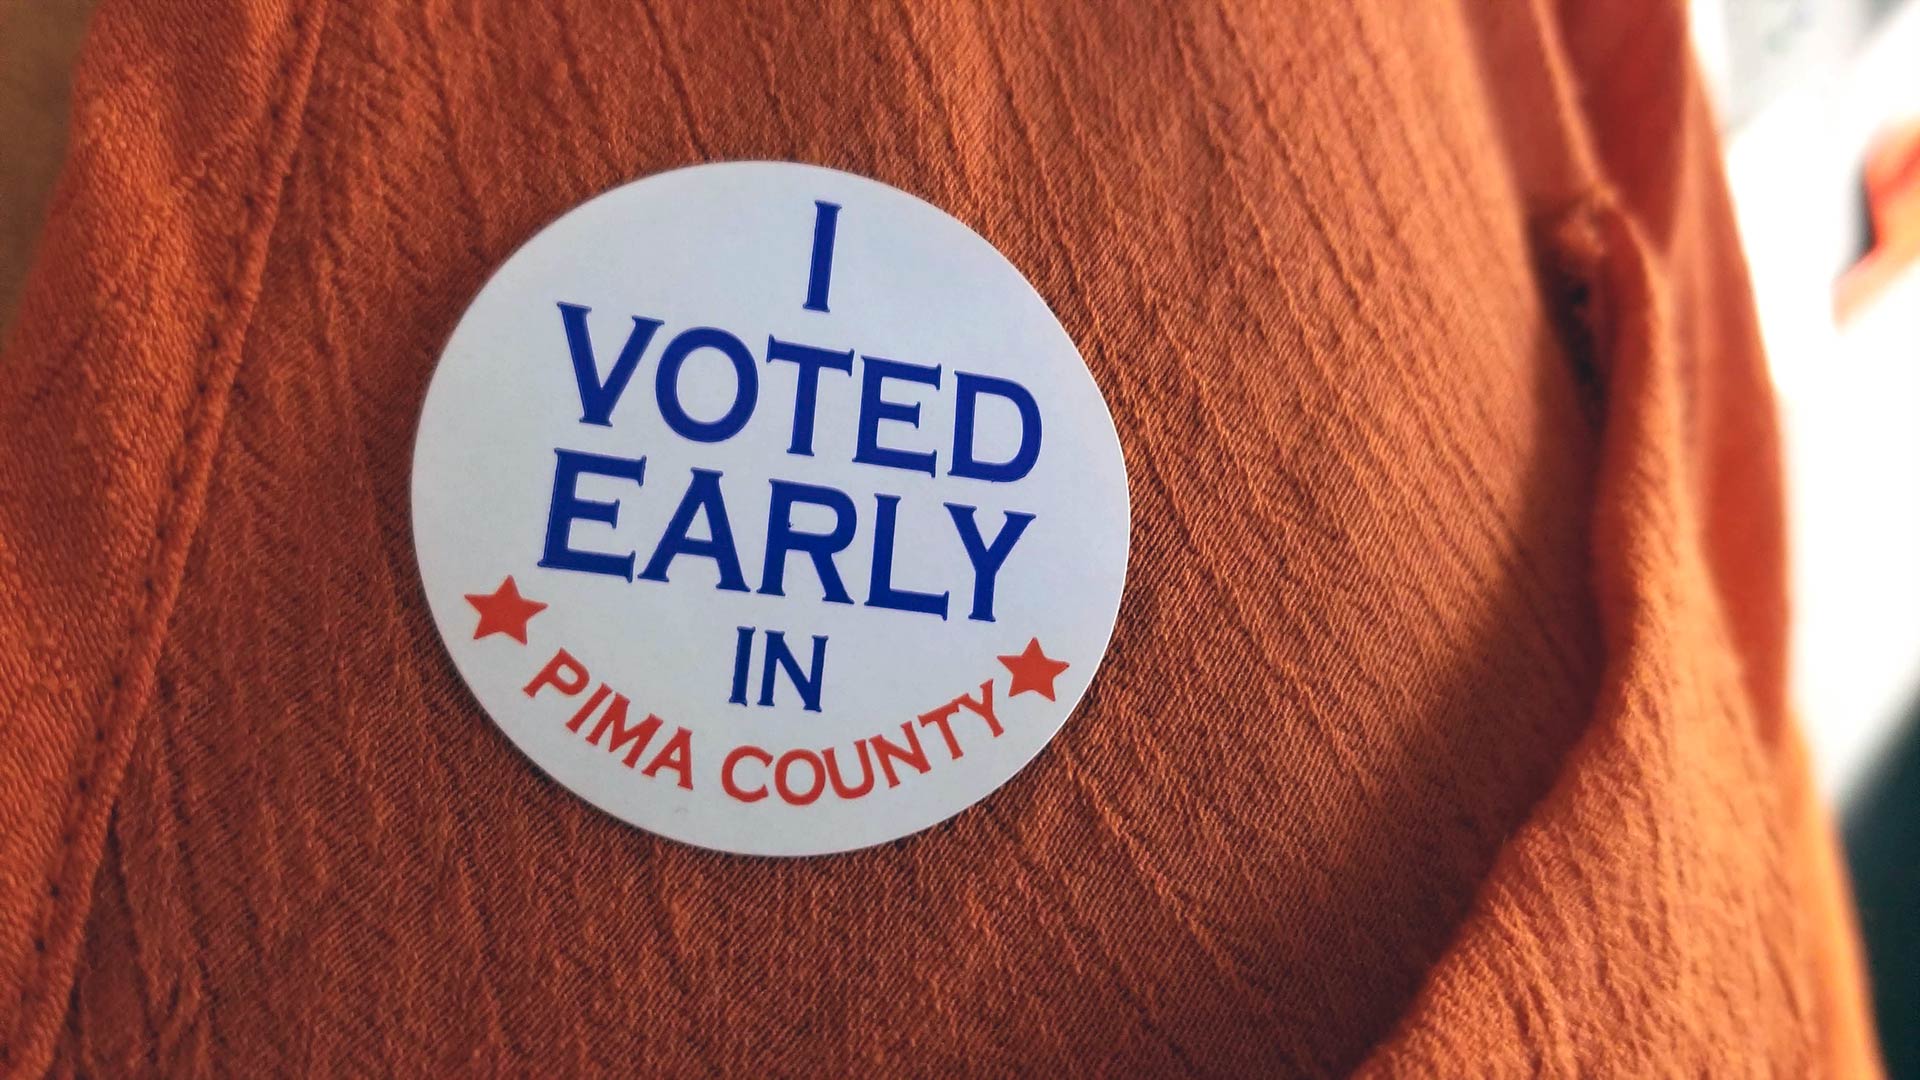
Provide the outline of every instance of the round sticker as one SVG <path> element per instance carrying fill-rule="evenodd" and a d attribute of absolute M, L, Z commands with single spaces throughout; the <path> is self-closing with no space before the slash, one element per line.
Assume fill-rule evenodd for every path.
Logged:
<path fill-rule="evenodd" d="M 942 821 L 995 792 L 1047 744 L 1089 686 L 1108 646 L 1126 575 L 1129 493 L 1114 422 L 1070 337 L 1020 272 L 967 226 L 912 195 L 856 175 L 792 163 L 742 162 L 687 167 L 615 188 L 562 216 L 509 258 L 474 300 L 447 344 L 427 395 L 412 467 L 414 537 L 426 595 L 449 653 L 481 705 L 510 739 L 554 779 L 604 811 L 654 833 L 707 848 L 764 855 L 825 854 L 893 840 Z"/>

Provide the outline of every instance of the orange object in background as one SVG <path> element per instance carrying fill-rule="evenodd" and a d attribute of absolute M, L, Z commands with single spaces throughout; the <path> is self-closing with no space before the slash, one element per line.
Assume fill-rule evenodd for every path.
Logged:
<path fill-rule="evenodd" d="M 724 4 L 379 5 L 104 0 L 78 74 L 73 148 L 0 375 L 0 1069 L 10 1074 L 882 1072 L 1871 1075 L 1875 1057 L 1834 843 L 1786 712 L 1778 446 L 1750 301 L 1679 11 L 1672 4 L 1238 7 L 901 4 L 820 14 Z M 1041 758 L 991 799 L 920 837 L 844 856 L 785 862 L 711 855 L 626 829 L 539 775 L 479 713 L 432 634 L 406 534 L 408 448 L 438 346 L 485 276 L 544 221 L 622 180 L 697 160 L 808 160 L 880 178 L 950 210 L 1008 254 L 1061 316 L 1110 402 L 1134 478 L 1134 560 L 1112 652 L 1085 703 Z"/>
<path fill-rule="evenodd" d="M 1869 152 L 1865 170 L 1865 189 L 1872 226 L 1873 246 L 1837 283 L 1835 293 L 1836 319 L 1843 321 L 1868 303 L 1920 257 L 1920 120 L 1897 127 L 1880 138 Z"/>

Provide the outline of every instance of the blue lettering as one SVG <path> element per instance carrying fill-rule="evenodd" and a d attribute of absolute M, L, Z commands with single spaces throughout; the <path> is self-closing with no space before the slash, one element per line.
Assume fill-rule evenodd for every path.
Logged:
<path fill-rule="evenodd" d="M 667 583 L 667 572 L 676 557 L 688 555 L 714 559 L 718 572 L 718 590 L 748 592 L 741 570 L 719 481 L 722 475 L 717 470 L 691 469 L 692 479 L 663 536 L 639 578 Z M 689 536 L 695 517 L 701 513 L 707 518 L 709 539 L 701 540 Z"/>
<path fill-rule="evenodd" d="M 897 509 L 901 497 L 887 494 L 876 494 L 878 508 L 875 529 L 875 545 L 871 567 L 870 585 L 867 606 L 938 615 L 943 620 L 947 618 L 948 592 L 933 594 L 895 588 L 892 583 L 892 565 L 894 555 Z"/>
<path fill-rule="evenodd" d="M 604 383 L 599 377 L 586 320 L 590 308 L 562 302 L 558 305 L 561 311 L 575 377 L 583 408 L 581 422 L 602 426 L 611 426 L 610 414 L 631 379 L 646 348 L 662 324 L 657 320 L 633 317 L 634 327 Z"/>
<path fill-rule="evenodd" d="M 781 361 L 794 363 L 798 367 L 793 432 L 788 452 L 795 455 L 812 456 L 818 385 L 820 370 L 826 369 L 850 373 L 854 355 L 852 350 L 840 352 L 804 345 L 784 342 L 770 336 L 767 349 L 767 362 Z"/>
<path fill-rule="evenodd" d="M 974 571 L 974 588 L 970 620 L 993 622 L 993 599 L 997 575 L 1016 542 L 1035 518 L 1033 514 L 1010 511 L 1005 512 L 1005 522 L 990 545 L 983 543 L 975 518 L 976 507 L 947 503 L 946 507 L 955 525 Z"/>
<path fill-rule="evenodd" d="M 810 555 L 823 588 L 823 599 L 828 602 L 848 604 L 852 603 L 832 557 L 851 543 L 855 535 L 856 511 L 851 498 L 835 489 L 772 479 L 772 497 L 760 594 L 783 596 L 785 563 L 789 553 L 800 552 Z M 835 514 L 835 525 L 829 533 L 813 534 L 795 531 L 791 520 L 792 508 L 797 502 L 827 507 Z"/>
<path fill-rule="evenodd" d="M 929 367 L 864 356 L 856 451 L 853 461 L 934 475 L 936 465 L 934 452 L 913 452 L 878 445 L 878 427 L 881 421 L 899 421 L 918 428 L 920 405 L 889 401 L 882 397 L 885 380 L 892 379 L 938 387 L 942 370 L 937 366 Z"/>
<path fill-rule="evenodd" d="M 812 635 L 813 650 L 810 662 L 810 671 L 803 675 L 796 657 L 786 643 L 783 631 L 765 631 L 767 649 L 762 674 L 759 705 L 765 707 L 774 706 L 775 669 L 783 670 L 802 698 L 804 711 L 820 712 L 821 688 L 827 641 L 826 636 Z"/>
<path fill-rule="evenodd" d="M 1023 387 L 1009 380 L 967 373 L 956 373 L 956 402 L 953 455 L 948 475 L 1003 483 L 1016 481 L 1028 475 L 1036 463 L 1041 443 L 1041 415 L 1033 396 Z M 1021 436 L 1018 450 L 1009 461 L 1002 463 L 979 462 L 974 456 L 973 448 L 977 398 L 981 394 L 989 394 L 1009 401 L 1016 407 L 1021 423 Z"/>
<path fill-rule="evenodd" d="M 543 554 L 538 565 L 547 568 L 602 574 L 631 580 L 635 555 L 631 550 L 623 555 L 579 551 L 571 546 L 570 538 L 572 522 L 583 519 L 613 526 L 617 524 L 619 503 L 581 499 L 576 492 L 578 478 L 585 473 L 629 479 L 639 486 L 644 482 L 645 458 L 625 459 L 556 448 L 557 460 Z"/>
<path fill-rule="evenodd" d="M 739 340 L 723 330 L 707 327 L 697 327 L 682 332 L 667 346 L 656 374 L 656 395 L 662 416 L 673 431 L 693 442 L 720 443 L 738 433 L 751 417 L 757 400 L 757 368 L 749 351 Z M 679 374 L 688 356 L 703 347 L 720 351 L 731 363 L 736 378 L 734 399 L 727 412 L 717 420 L 706 422 L 695 420 L 686 412 L 679 399 Z"/>

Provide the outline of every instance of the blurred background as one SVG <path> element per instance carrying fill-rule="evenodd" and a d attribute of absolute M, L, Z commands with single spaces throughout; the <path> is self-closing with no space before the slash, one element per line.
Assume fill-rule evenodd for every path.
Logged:
<path fill-rule="evenodd" d="M 1727 167 L 1786 433 L 1795 606 L 1795 693 L 1822 787 L 1839 807 L 1867 945 L 1883 1048 L 1892 1076 L 1920 1077 L 1920 3 L 1915 0 L 1695 0 L 1691 15 L 1696 48 L 1721 117 Z"/>
<path fill-rule="evenodd" d="M 1727 164 L 1786 432 L 1791 505 L 1798 707 L 1823 788 L 1839 809 L 1867 942 L 1881 1036 L 1890 1072 L 1920 1078 L 1920 0 L 1695 0 L 1691 14 L 1697 50 L 1721 119 Z M 68 73 L 83 30 L 90 0 L 0 0 L 0 219 L 0 331 L 8 326 L 64 148 Z"/>

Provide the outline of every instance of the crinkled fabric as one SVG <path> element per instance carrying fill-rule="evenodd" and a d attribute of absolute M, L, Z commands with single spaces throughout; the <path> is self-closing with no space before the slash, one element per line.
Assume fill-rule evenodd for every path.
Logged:
<path fill-rule="evenodd" d="M 1677 3 L 1383 3 L 859 3 L 102 0 L 77 73 L 71 150 L 0 371 L 0 1062 L 7 1075 L 888 1074 L 1861 1076 L 1877 1070 L 1845 887 L 1786 707 L 1782 532 L 1774 411 L 1714 143 Z M 941 205 L 1002 249 L 1062 318 L 1111 406 L 1133 479 L 1132 571 L 1106 666 L 1058 739 L 1005 789 L 930 832 L 845 856 L 779 862 L 702 852 L 624 827 L 547 779 L 489 723 L 444 655 L 416 577 L 408 525 L 409 447 L 439 348 L 486 276 L 547 220 L 614 184 L 671 167 L 721 159 L 804 160 L 872 176 Z"/>

